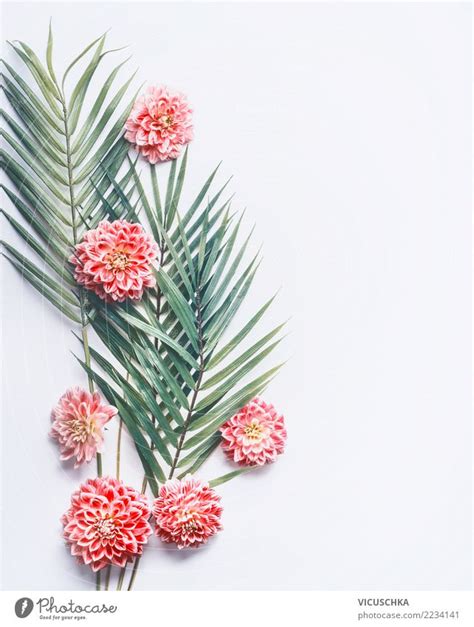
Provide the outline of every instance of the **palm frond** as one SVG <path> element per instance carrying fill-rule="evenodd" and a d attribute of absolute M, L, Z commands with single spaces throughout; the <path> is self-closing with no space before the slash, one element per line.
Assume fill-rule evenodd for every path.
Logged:
<path fill-rule="evenodd" d="M 89 45 L 70 63 L 61 80 L 57 79 L 53 61 L 53 34 L 49 29 L 45 65 L 27 44 L 17 41 L 9 43 L 19 63 L 27 73 L 15 70 L 11 64 L 3 61 L 3 88 L 10 111 L 0 111 L 5 123 L 1 133 L 5 148 L 0 151 L 0 164 L 11 184 L 2 186 L 9 201 L 22 217 L 23 224 L 4 211 L 4 215 L 15 232 L 33 251 L 35 257 L 27 260 L 11 245 L 4 245 L 4 254 L 16 268 L 21 270 L 24 277 L 54 305 L 74 321 L 82 319 L 81 311 L 88 304 L 74 294 L 66 297 L 67 288 L 74 288 L 69 261 L 73 247 L 81 238 L 84 231 L 97 225 L 98 221 L 114 213 L 118 198 L 110 179 L 116 177 L 126 157 L 127 144 L 123 138 L 123 126 L 132 103 L 131 94 L 125 102 L 134 74 L 127 78 L 112 95 L 113 86 L 126 61 L 122 61 L 112 69 L 95 100 L 85 106 L 93 86 L 95 73 L 105 57 L 115 51 L 105 50 L 106 36 L 101 36 Z M 79 70 L 79 77 L 71 85 L 72 70 Z M 121 180 L 119 187 L 125 186 L 127 181 Z M 128 183 L 133 175 L 129 172 Z"/>
<path fill-rule="evenodd" d="M 255 396 L 262 392 L 279 370 L 282 364 L 265 368 L 264 363 L 281 341 L 284 323 L 257 337 L 246 349 L 241 347 L 246 337 L 251 334 L 273 301 L 273 296 L 248 320 L 244 320 L 236 334 L 225 342 L 228 329 L 236 320 L 242 303 L 250 289 L 260 261 L 259 253 L 245 263 L 251 233 L 237 246 L 242 226 L 241 216 L 230 215 L 230 199 L 222 200 L 225 185 L 212 196 L 208 194 L 216 172 L 211 174 L 188 209 L 180 210 L 180 200 L 185 180 L 188 155 L 186 151 L 181 161 L 170 164 L 166 188 L 161 192 L 155 166 L 150 166 L 148 182 L 129 159 L 135 192 L 129 198 L 118 193 L 118 203 L 125 212 L 136 195 L 159 245 L 161 262 L 156 274 L 157 286 L 146 294 L 140 303 L 116 305 L 100 313 L 91 323 L 97 335 L 115 359 L 115 365 L 94 349 L 92 373 L 99 386 L 102 375 L 110 380 L 104 393 L 119 395 L 126 388 L 127 398 L 140 399 L 140 409 L 136 415 L 134 428 L 149 437 L 148 452 L 158 458 L 160 470 L 155 479 L 159 484 L 163 472 L 171 478 L 179 468 L 180 476 L 198 469 L 219 445 L 221 424 Z M 239 475 L 239 470 L 215 481 L 216 485 Z M 144 445 L 141 439 L 134 444 L 141 449 Z M 129 414 L 133 416 L 133 407 L 127 407 Z"/>
<path fill-rule="evenodd" d="M 0 151 L 0 162 L 11 184 L 3 186 L 8 201 L 20 215 L 20 221 L 4 210 L 6 221 L 32 252 L 32 260 L 4 242 L 4 255 L 23 277 L 64 315 L 82 327 L 85 360 L 79 359 L 89 378 L 117 408 L 135 444 L 148 482 L 155 495 L 161 482 L 179 472 L 195 472 L 219 445 L 221 424 L 268 385 L 281 366 L 264 366 L 282 338 L 283 324 L 260 334 L 245 349 L 241 344 L 253 332 L 273 300 L 269 300 L 228 340 L 228 329 L 238 321 L 241 306 L 251 287 L 260 262 L 260 254 L 247 258 L 252 232 L 242 239 L 242 217 L 231 211 L 232 196 L 224 197 L 228 182 L 211 192 L 219 166 L 210 175 L 187 208 L 181 208 L 188 163 L 188 150 L 180 160 L 170 162 L 166 184 L 153 165 L 140 172 L 137 160 L 127 158 L 127 145 L 121 134 L 135 94 L 130 92 L 134 73 L 112 91 L 126 60 L 112 67 L 91 104 L 88 95 L 101 62 L 115 51 L 105 49 L 106 35 L 97 38 L 72 60 L 59 80 L 53 62 L 54 40 L 50 29 L 44 65 L 30 47 L 19 41 L 10 45 L 29 74 L 27 79 L 4 61 L 3 87 L 10 110 L 1 112 L 6 124 L 1 133 L 6 148 Z M 69 260 L 76 243 L 103 218 L 144 222 L 158 243 L 160 256 L 155 288 L 148 289 L 141 302 L 109 305 L 75 285 Z M 89 347 L 84 331 L 89 324 L 102 342 L 102 348 Z M 79 72 L 74 84 L 68 85 L 75 71 Z"/>

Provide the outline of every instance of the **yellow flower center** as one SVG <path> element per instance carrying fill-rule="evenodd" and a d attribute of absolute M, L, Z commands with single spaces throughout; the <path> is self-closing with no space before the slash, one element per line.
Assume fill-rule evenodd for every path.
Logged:
<path fill-rule="evenodd" d="M 160 122 L 162 127 L 167 128 L 172 125 L 173 121 L 173 116 L 169 115 L 164 115 L 160 117 Z"/>
<path fill-rule="evenodd" d="M 258 441 L 262 438 L 263 434 L 263 429 L 260 423 L 253 422 L 244 428 L 244 432 L 247 438 L 254 441 Z"/>
<path fill-rule="evenodd" d="M 130 262 L 129 257 L 126 253 L 120 250 L 115 250 L 107 256 L 106 261 L 110 269 L 114 270 L 118 270 L 122 271 L 127 268 Z"/>
<path fill-rule="evenodd" d="M 183 510 L 181 513 L 181 526 L 182 530 L 190 532 L 191 531 L 195 531 L 198 527 L 195 520 L 195 513 L 189 510 Z"/>
<path fill-rule="evenodd" d="M 72 433 L 72 437 L 74 441 L 79 442 L 85 442 L 88 438 L 91 435 L 95 432 L 96 426 L 95 421 L 90 418 L 85 420 L 78 419 L 71 421 L 70 426 Z"/>
<path fill-rule="evenodd" d="M 108 514 L 102 518 L 98 519 L 94 525 L 97 537 L 112 539 L 116 534 L 115 524 L 113 518 L 112 520 Z"/>

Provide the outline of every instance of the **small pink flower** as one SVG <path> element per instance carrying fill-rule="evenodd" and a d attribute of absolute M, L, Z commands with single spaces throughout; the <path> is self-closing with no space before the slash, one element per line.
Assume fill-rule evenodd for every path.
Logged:
<path fill-rule="evenodd" d="M 88 479 L 72 494 L 70 507 L 62 518 L 64 529 L 63 535 L 71 550 L 71 554 L 76 557 L 80 563 L 89 564 L 94 572 L 110 564 L 122 567 L 135 557 L 142 554 L 143 548 L 152 532 L 148 519 L 150 515 L 150 508 L 146 497 L 131 487 L 127 486 L 121 481 L 111 477 Z"/>
<path fill-rule="evenodd" d="M 164 86 L 149 86 L 145 93 L 138 98 L 133 107 L 125 126 L 126 130 L 125 138 L 134 145 L 135 149 L 153 164 L 177 158 L 181 151 L 182 147 L 193 139 L 192 111 L 185 96 L 179 92 L 175 92 Z"/>
<path fill-rule="evenodd" d="M 97 228 L 86 232 L 82 242 L 76 245 L 74 253 L 70 258 L 70 262 L 75 266 L 75 278 L 77 282 L 95 293 L 101 298 L 109 302 L 117 301 L 122 302 L 128 299 L 137 300 L 141 298 L 145 288 L 155 286 L 156 282 L 152 272 L 152 262 L 158 257 L 158 246 L 139 224 L 118 220 L 111 222 L 105 220 L 100 222 Z"/>
<path fill-rule="evenodd" d="M 95 455 L 102 450 L 103 442 L 103 427 L 119 411 L 114 407 L 103 403 L 98 393 L 90 393 L 78 387 L 70 388 L 59 400 L 51 415 L 53 424 L 49 435 L 58 441 L 61 453 L 60 460 L 66 460 L 75 457 L 75 468 L 86 462 L 90 462 Z"/>
<path fill-rule="evenodd" d="M 287 434 L 285 428 L 283 416 L 277 413 L 274 406 L 257 397 L 250 402 L 224 424 L 221 429 L 222 441 L 222 446 L 228 457 L 235 462 L 245 466 L 263 465 L 276 460 L 277 455 L 283 453 Z"/>
<path fill-rule="evenodd" d="M 169 480 L 160 488 L 159 497 L 154 501 L 153 514 L 156 524 L 156 534 L 162 540 L 169 543 L 176 543 L 179 549 L 186 547 L 196 548 L 206 542 L 208 538 L 216 534 L 222 527 L 220 523 L 222 508 L 219 504 L 220 497 L 209 485 L 187 474 L 183 480 Z"/>

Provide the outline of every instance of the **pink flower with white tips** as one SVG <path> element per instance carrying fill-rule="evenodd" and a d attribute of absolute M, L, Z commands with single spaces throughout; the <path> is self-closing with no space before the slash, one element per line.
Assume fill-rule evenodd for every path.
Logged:
<path fill-rule="evenodd" d="M 60 460 L 75 458 L 75 467 L 92 460 L 97 452 L 101 452 L 103 444 L 103 427 L 119 412 L 115 407 L 104 403 L 97 392 L 92 394 L 78 386 L 68 389 L 61 397 L 51 413 L 52 425 L 50 435 L 58 441 L 61 453 Z"/>
<path fill-rule="evenodd" d="M 225 423 L 221 428 L 222 442 L 223 449 L 231 460 L 245 466 L 263 465 L 267 463 L 275 461 L 278 455 L 283 453 L 287 435 L 283 416 L 278 413 L 272 404 L 266 403 L 263 399 L 256 397 Z"/>
<path fill-rule="evenodd" d="M 110 564 L 124 567 L 126 563 L 142 553 L 143 548 L 152 532 L 148 519 L 150 515 L 150 508 L 147 498 L 132 487 L 127 486 L 121 481 L 111 477 L 100 477 L 86 481 L 72 494 L 70 507 L 62 518 L 64 529 L 63 535 L 71 550 L 71 554 L 77 557 L 79 562 L 90 566 L 94 572 Z"/>
<path fill-rule="evenodd" d="M 138 98 L 133 107 L 125 126 L 126 130 L 125 138 L 134 145 L 135 149 L 152 164 L 169 160 L 176 159 L 179 155 L 183 146 L 193 139 L 192 111 L 185 96 L 164 86 L 150 86 L 143 95 Z"/>
<path fill-rule="evenodd" d="M 156 535 L 166 543 L 175 543 L 179 549 L 187 547 L 197 548 L 222 529 L 220 519 L 222 512 L 222 508 L 219 503 L 220 497 L 208 484 L 188 474 L 183 480 L 176 479 L 167 481 L 160 489 L 159 496 L 154 502 L 153 513 L 156 525 Z"/>
<path fill-rule="evenodd" d="M 145 289 L 156 285 L 152 264 L 158 256 L 158 246 L 140 224 L 119 220 L 112 222 L 104 220 L 96 228 L 86 232 L 82 241 L 76 245 L 74 253 L 70 258 L 70 262 L 75 266 L 74 276 L 77 282 L 95 293 L 101 298 L 109 302 L 141 299 Z"/>

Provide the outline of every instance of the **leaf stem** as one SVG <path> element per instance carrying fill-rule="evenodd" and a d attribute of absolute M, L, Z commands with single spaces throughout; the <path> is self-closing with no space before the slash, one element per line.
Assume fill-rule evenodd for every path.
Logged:
<path fill-rule="evenodd" d="M 65 135 L 67 170 L 69 194 L 69 202 L 71 211 L 71 215 L 73 236 L 73 243 L 75 248 L 77 241 L 77 214 L 74 191 L 74 185 L 72 155 L 70 141 L 70 136 L 68 124 L 68 114 L 64 94 L 61 93 L 61 101 L 63 113 L 63 118 Z M 90 355 L 87 328 L 87 322 L 83 289 L 79 288 L 79 293 L 81 320 L 81 330 L 84 350 L 84 354 L 86 365 L 90 367 Z M 89 389 L 91 393 L 95 390 L 92 378 L 90 374 L 88 374 Z"/>
<path fill-rule="evenodd" d="M 68 126 L 68 114 L 65 97 L 64 93 L 59 90 L 60 96 L 60 100 L 62 107 L 66 148 L 67 173 L 69 193 L 69 201 L 71 213 L 73 240 L 74 248 L 77 243 L 77 213 L 75 201 L 72 156 L 69 127 Z M 90 355 L 87 328 L 87 323 L 83 290 L 79 288 L 79 299 L 81 323 L 81 332 L 83 341 L 84 355 L 86 365 L 90 368 Z M 100 453 L 96 453 L 97 473 L 98 477 L 102 477 L 102 459 Z M 96 575 L 96 590 L 101 590 L 101 575 L 99 570 Z M 88 374 L 89 391 L 93 394 L 94 386 L 92 376 Z"/>
<path fill-rule="evenodd" d="M 119 415 L 119 424 L 117 436 L 116 460 L 116 477 L 119 481 L 120 477 L 120 473 L 121 453 L 121 444 L 123 425 L 123 420 Z M 126 379 L 127 383 L 129 380 L 130 374 L 131 373 L 127 372 Z M 126 394 L 123 388 L 124 401 Z"/>
<path fill-rule="evenodd" d="M 196 305 L 197 311 L 196 315 L 197 321 L 198 340 L 199 348 L 199 372 L 198 376 L 189 408 L 178 444 L 170 471 L 168 479 L 172 479 L 178 463 L 180 454 L 185 440 L 186 434 L 192 418 L 194 409 L 204 373 L 204 347 L 203 328 L 202 311 L 200 287 L 196 287 Z"/>
<path fill-rule="evenodd" d="M 204 348 L 203 327 L 202 312 L 200 288 L 198 287 L 196 291 L 196 299 L 197 315 L 196 313 L 198 335 L 199 351 L 199 373 L 186 419 L 183 426 L 183 430 L 179 440 L 174 459 L 170 470 L 169 479 L 173 477 L 185 439 L 187 430 L 191 421 L 195 405 L 204 373 Z M 131 592 L 135 580 L 141 556 L 138 556 L 135 560 L 131 576 L 127 590 Z M 145 477 L 142 486 L 142 493 L 146 488 L 147 482 Z"/>
<path fill-rule="evenodd" d="M 68 113 L 64 94 L 60 92 L 60 99 L 62 108 L 66 147 L 66 156 L 69 194 L 69 201 L 71 212 L 71 216 L 73 236 L 73 243 L 75 248 L 77 242 L 77 214 L 74 191 L 74 182 L 73 173 L 72 154 L 70 142 L 70 136 L 68 124 Z M 87 327 L 87 322 L 83 290 L 81 286 L 79 290 L 80 311 L 81 319 L 81 331 L 83 343 L 85 362 L 90 369 L 90 356 Z M 89 392 L 94 393 L 94 386 L 92 377 L 88 373 Z M 98 476 L 101 476 L 101 465 L 100 454 L 97 454 Z"/>
<path fill-rule="evenodd" d="M 161 300 L 162 294 L 161 290 L 157 285 L 157 295 L 156 306 L 155 311 L 156 319 L 159 323 L 161 312 Z M 159 247 L 160 249 L 160 258 L 159 267 L 161 267 L 163 263 L 165 252 L 165 244 L 160 241 Z M 143 479 L 141 491 L 144 495 L 148 482 L 145 474 Z M 159 341 L 157 337 L 154 341 L 155 350 L 158 351 L 159 345 Z M 154 445 L 153 440 L 149 443 L 151 448 L 153 451 Z M 152 416 L 152 422 L 154 426 L 156 422 L 155 416 Z"/>
<path fill-rule="evenodd" d="M 132 573 L 127 590 L 131 591 L 133 587 L 137 572 L 140 561 L 141 556 L 137 556 L 133 568 Z M 162 294 L 161 289 L 157 286 L 157 296 L 156 307 L 155 312 L 157 321 L 159 321 L 161 313 L 161 298 Z M 162 266 L 164 258 L 165 252 L 165 244 L 160 241 L 160 267 Z M 145 494 L 148 482 L 145 474 L 143 479 L 142 486 L 141 490 L 142 494 Z M 159 347 L 159 342 L 158 338 L 155 338 L 154 345 L 157 352 Z M 154 415 L 152 417 L 153 424 L 157 424 Z M 151 448 L 155 447 L 154 446 L 153 442 L 151 442 Z"/>

